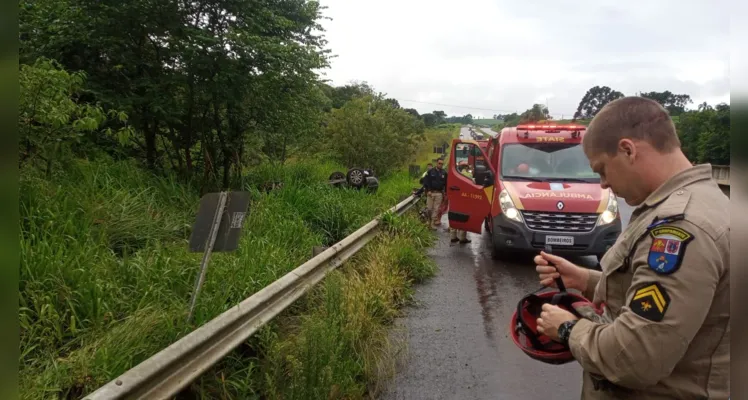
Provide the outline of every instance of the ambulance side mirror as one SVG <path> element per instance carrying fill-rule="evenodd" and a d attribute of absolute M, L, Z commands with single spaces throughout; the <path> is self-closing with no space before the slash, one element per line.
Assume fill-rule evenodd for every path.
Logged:
<path fill-rule="evenodd" d="M 484 187 L 489 187 L 494 185 L 494 175 L 490 169 L 485 169 L 476 174 L 475 179 L 476 177 L 476 183 Z"/>
<path fill-rule="evenodd" d="M 491 170 L 487 170 L 486 173 L 483 186 L 485 187 L 489 187 L 494 185 L 494 180 L 495 178 L 493 173 Z"/>

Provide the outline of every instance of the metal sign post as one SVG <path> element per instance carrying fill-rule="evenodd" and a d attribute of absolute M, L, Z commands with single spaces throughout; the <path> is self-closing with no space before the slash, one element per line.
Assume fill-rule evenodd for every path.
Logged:
<path fill-rule="evenodd" d="M 187 322 L 191 321 L 198 295 L 204 280 L 207 268 L 217 235 L 226 201 L 227 196 L 227 192 L 220 192 L 219 197 L 218 206 L 215 211 L 206 248 L 202 259 L 200 271 L 197 277 L 191 301 Z"/>
<path fill-rule="evenodd" d="M 235 250 L 238 246 L 242 226 L 247 210 L 249 202 L 249 192 L 221 192 L 207 194 L 201 198 L 200 206 L 190 239 L 189 248 L 191 252 L 204 252 L 199 273 L 195 282 L 195 287 L 192 295 L 187 322 L 191 322 L 199 293 L 204 281 L 212 252 L 229 252 Z"/>

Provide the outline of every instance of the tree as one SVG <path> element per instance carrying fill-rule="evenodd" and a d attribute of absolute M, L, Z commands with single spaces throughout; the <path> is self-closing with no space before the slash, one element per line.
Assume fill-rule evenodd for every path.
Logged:
<path fill-rule="evenodd" d="M 623 93 L 614 90 L 607 86 L 594 86 L 587 91 L 580 102 L 573 118 L 575 119 L 591 119 L 607 104 L 616 99 L 624 97 Z"/>
<path fill-rule="evenodd" d="M 705 103 L 700 105 L 698 110 L 684 112 L 680 117 L 677 124 L 678 132 L 684 154 L 694 163 L 709 163 L 721 165 L 726 165 L 730 163 L 730 106 L 722 103 L 713 108 Z"/>
<path fill-rule="evenodd" d="M 70 74 L 53 61 L 39 58 L 34 64 L 21 66 L 19 76 L 20 90 L 19 109 L 20 163 L 42 161 L 47 175 L 51 174 L 54 164 L 72 151 L 75 144 L 80 144 L 87 134 L 101 135 L 106 123 L 113 121 L 126 124 L 127 114 L 113 110 L 105 111 L 97 104 L 78 104 L 75 100 L 83 88 L 85 80 L 85 74 L 79 72 Z M 117 130 L 105 129 L 110 137 L 115 140 L 129 134 L 129 126 Z"/>
<path fill-rule="evenodd" d="M 421 117 L 426 127 L 432 127 L 438 125 L 439 123 L 438 117 L 432 113 L 429 113 L 421 115 Z"/>
<path fill-rule="evenodd" d="M 170 167 L 190 176 L 202 171 L 204 186 L 230 186 L 248 158 L 276 157 L 289 147 L 276 145 L 278 140 L 285 141 L 313 132 L 302 120 L 318 120 L 319 106 L 311 104 L 320 101 L 317 70 L 328 65 L 328 51 L 323 49 L 325 42 L 320 33 L 321 6 L 316 2 L 231 2 L 224 0 L 202 0 L 195 2 L 141 0 L 112 4 L 91 0 L 41 0 L 21 3 L 20 11 L 20 61 L 27 64 L 42 56 L 57 60 L 68 71 L 84 71 L 89 79 L 77 101 L 126 112 L 134 131 L 123 146 L 123 152 L 144 159 L 146 165 L 154 171 Z M 297 137 L 276 135 L 289 126 L 302 126 Z M 268 150 L 269 154 L 253 151 L 257 147 Z"/>
<path fill-rule="evenodd" d="M 416 109 L 410 108 L 404 109 L 405 112 L 407 112 L 417 118 L 420 118 L 420 115 Z"/>
<path fill-rule="evenodd" d="M 516 126 L 519 122 L 521 118 L 520 114 L 514 113 L 510 113 L 512 114 L 507 114 L 500 116 L 502 118 L 497 118 L 502 120 L 504 126 Z"/>
<path fill-rule="evenodd" d="M 432 113 L 436 118 L 436 125 L 438 125 L 444 123 L 446 120 L 447 115 L 446 114 L 444 111 L 433 111 Z"/>
<path fill-rule="evenodd" d="M 401 108 L 401 107 L 399 103 L 396 99 L 392 98 L 388 98 L 384 100 L 388 103 L 394 108 Z"/>
<path fill-rule="evenodd" d="M 474 123 L 473 122 L 473 117 L 471 114 L 467 114 L 463 116 L 453 116 L 446 118 L 446 122 L 449 123 L 470 124 Z"/>
<path fill-rule="evenodd" d="M 693 102 L 690 96 L 685 94 L 675 94 L 669 91 L 660 92 L 651 92 L 642 92 L 637 95 L 654 100 L 661 104 L 670 114 L 672 116 L 678 116 L 684 113 L 687 105 Z"/>
<path fill-rule="evenodd" d="M 534 104 L 531 108 L 527 110 L 520 115 L 520 123 L 537 122 L 543 120 L 548 120 L 552 119 L 546 106 L 541 104 Z"/>
<path fill-rule="evenodd" d="M 348 167 L 361 167 L 374 169 L 378 175 L 383 176 L 404 165 L 415 153 L 417 145 L 422 138 L 424 123 L 403 110 L 392 106 L 390 102 L 370 96 L 352 99 L 342 107 L 331 112 L 326 131 L 327 144 L 332 158 Z"/>
<path fill-rule="evenodd" d="M 346 103 L 356 98 L 368 96 L 376 96 L 375 89 L 366 82 L 353 81 L 343 86 L 335 87 L 326 85 L 325 94 L 331 99 L 331 108 L 341 108 Z"/>

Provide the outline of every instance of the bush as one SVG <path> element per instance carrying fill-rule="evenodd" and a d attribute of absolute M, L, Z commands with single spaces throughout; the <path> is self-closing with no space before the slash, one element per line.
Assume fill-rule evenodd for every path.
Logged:
<path fill-rule="evenodd" d="M 74 161 L 50 177 L 29 165 L 21 170 L 21 248 L 20 299 L 21 350 L 20 387 L 24 398 L 81 396 L 120 374 L 277 279 L 310 258 L 313 246 L 335 243 L 399 201 L 413 186 L 406 174 L 393 174 L 374 195 L 355 190 L 332 188 L 324 182 L 339 165 L 301 163 L 275 169 L 264 167 L 249 172 L 245 182 L 253 197 L 239 249 L 233 254 L 214 253 L 191 325 L 184 322 L 201 256 L 187 251 L 187 240 L 198 204 L 197 190 L 168 177 L 157 177 L 126 161 Z M 391 236 L 350 263 L 372 265 L 324 283 L 324 292 L 305 297 L 286 312 L 285 324 L 272 324 L 250 341 L 251 345 L 222 361 L 220 371 L 203 377 L 189 390 L 220 398 L 225 391 L 243 399 L 255 393 L 291 393 L 293 397 L 314 398 L 330 391 L 329 383 L 335 381 L 340 393 L 361 394 L 374 366 L 353 367 L 375 355 L 366 353 L 366 343 L 380 339 L 397 306 L 403 304 L 407 284 L 429 275 L 428 259 L 416 250 L 429 242 L 430 233 L 412 219 L 391 218 L 387 224 Z M 289 367 L 283 359 L 283 368 L 296 368 L 294 378 L 288 382 L 281 371 L 250 361 L 260 353 L 273 357 L 286 351 L 295 354 L 297 367 Z M 285 182 L 282 188 L 265 193 L 251 186 L 271 178 Z M 343 357 L 320 377 L 313 377 L 307 372 L 335 357 Z M 332 297 L 337 283 L 345 300 L 335 304 L 319 300 Z M 346 328 L 341 332 L 335 331 L 342 323 Z"/>

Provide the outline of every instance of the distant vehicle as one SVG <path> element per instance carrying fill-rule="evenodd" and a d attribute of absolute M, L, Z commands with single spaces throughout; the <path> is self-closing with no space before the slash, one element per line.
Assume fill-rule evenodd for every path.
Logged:
<path fill-rule="evenodd" d="M 571 124 L 527 124 L 503 129 L 497 137 L 483 140 L 454 139 L 449 156 L 455 160 L 448 165 L 448 196 L 450 207 L 448 216 L 451 227 L 481 234 L 482 224 L 491 236 L 495 253 L 524 250 L 538 251 L 551 244 L 555 253 L 563 255 L 594 255 L 600 258 L 614 243 L 621 232 L 621 222 L 616 198 L 610 190 L 601 188 L 599 175 L 592 171 L 580 145 L 587 127 Z M 466 160 L 474 172 L 474 180 L 468 179 L 453 167 Z"/>

